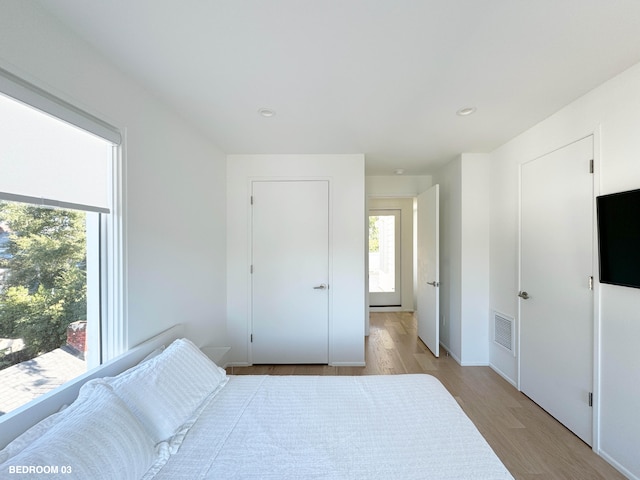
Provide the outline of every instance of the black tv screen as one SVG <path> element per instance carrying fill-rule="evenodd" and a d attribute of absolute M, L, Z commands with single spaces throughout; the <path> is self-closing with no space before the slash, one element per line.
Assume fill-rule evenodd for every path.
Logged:
<path fill-rule="evenodd" d="M 600 282 L 610 284 L 640 288 L 640 189 L 601 196 L 596 197 L 598 236 L 599 266 Z"/>

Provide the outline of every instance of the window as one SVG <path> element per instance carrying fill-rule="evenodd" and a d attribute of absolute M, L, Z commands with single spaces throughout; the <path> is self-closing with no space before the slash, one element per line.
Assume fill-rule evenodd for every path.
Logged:
<path fill-rule="evenodd" d="M 119 151 L 120 135 L 116 129 L 4 71 L 0 71 L 0 415 L 8 412 L 124 351 L 126 345 L 121 285 L 121 214 L 119 210 Z"/>

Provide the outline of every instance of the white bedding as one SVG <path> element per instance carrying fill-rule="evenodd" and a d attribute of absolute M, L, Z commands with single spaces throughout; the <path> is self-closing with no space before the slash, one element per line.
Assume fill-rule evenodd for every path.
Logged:
<path fill-rule="evenodd" d="M 211 399 L 187 434 L 181 447 L 153 477 L 158 480 L 165 479 L 396 479 L 479 480 L 513 479 L 455 400 L 435 378 L 427 375 L 392 375 L 355 377 L 265 376 L 232 376 L 227 384 Z"/>

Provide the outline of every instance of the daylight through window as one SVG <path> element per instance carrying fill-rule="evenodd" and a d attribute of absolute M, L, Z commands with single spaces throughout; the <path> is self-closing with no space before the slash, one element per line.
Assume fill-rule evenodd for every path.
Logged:
<path fill-rule="evenodd" d="M 116 270 L 107 263 L 105 252 L 113 249 L 113 228 L 112 215 L 114 143 L 0 93 L 0 415 L 11 411 L 100 364 L 103 359 L 102 351 L 104 322 L 118 322 L 117 315 L 102 301 L 114 296 L 104 288 L 110 283 L 106 277 Z"/>

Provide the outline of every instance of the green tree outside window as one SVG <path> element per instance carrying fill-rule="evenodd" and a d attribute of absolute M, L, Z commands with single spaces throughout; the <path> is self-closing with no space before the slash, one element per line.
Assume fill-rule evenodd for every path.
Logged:
<path fill-rule="evenodd" d="M 0 225 L 4 225 L 9 235 L 0 259 L 0 268 L 6 269 L 6 275 L 0 287 L 0 337 L 23 338 L 29 358 L 58 348 L 65 343 L 67 326 L 74 321 L 86 320 L 86 232 L 85 213 L 71 210 L 51 209 L 11 202 L 0 202 Z"/>

